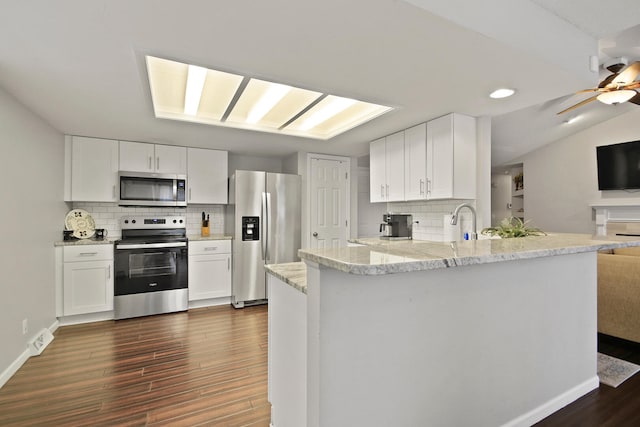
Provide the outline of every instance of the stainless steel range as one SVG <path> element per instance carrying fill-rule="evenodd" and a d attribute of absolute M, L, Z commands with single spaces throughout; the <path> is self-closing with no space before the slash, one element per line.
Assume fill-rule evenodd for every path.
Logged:
<path fill-rule="evenodd" d="M 186 219 L 182 216 L 170 216 L 154 217 L 133 216 L 121 218 L 122 239 L 115 243 L 115 279 L 114 318 L 120 319 L 187 310 L 188 306 L 188 250 L 186 234 Z"/>

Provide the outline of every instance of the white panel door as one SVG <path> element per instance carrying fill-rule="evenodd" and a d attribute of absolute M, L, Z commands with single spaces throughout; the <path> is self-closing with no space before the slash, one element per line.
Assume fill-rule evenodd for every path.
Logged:
<path fill-rule="evenodd" d="M 346 246 L 348 226 L 347 220 L 348 210 L 347 203 L 348 164 L 346 161 L 312 158 L 311 162 L 310 181 L 310 247 L 315 248 L 321 248 Z"/>
<path fill-rule="evenodd" d="M 188 148 L 188 203 L 197 204 L 227 204 L 228 200 L 228 152 L 224 151 L 195 148 Z"/>
<path fill-rule="evenodd" d="M 155 168 L 155 157 L 154 144 L 125 141 L 119 141 L 119 169 L 122 171 L 145 172 L 154 172 Z"/>
<path fill-rule="evenodd" d="M 155 145 L 155 172 L 160 173 L 182 174 L 183 175 L 187 174 L 187 148 L 185 147 L 162 145 Z"/>

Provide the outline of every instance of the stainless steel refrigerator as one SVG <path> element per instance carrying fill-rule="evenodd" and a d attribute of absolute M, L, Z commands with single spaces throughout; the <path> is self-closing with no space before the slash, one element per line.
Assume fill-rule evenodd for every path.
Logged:
<path fill-rule="evenodd" d="M 237 170 L 230 178 L 229 189 L 229 203 L 226 210 L 225 231 L 234 237 L 233 252 L 232 304 L 237 308 L 268 302 L 264 265 L 299 261 L 298 252 L 301 242 L 301 182 L 299 175 Z"/>

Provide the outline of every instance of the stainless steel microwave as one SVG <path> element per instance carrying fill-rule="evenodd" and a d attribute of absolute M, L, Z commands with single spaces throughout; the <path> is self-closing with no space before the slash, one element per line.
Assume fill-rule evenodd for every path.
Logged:
<path fill-rule="evenodd" d="M 134 206 L 183 207 L 187 206 L 186 195 L 186 183 L 187 179 L 186 175 L 150 173 L 128 172 L 119 172 L 119 206 Z"/>

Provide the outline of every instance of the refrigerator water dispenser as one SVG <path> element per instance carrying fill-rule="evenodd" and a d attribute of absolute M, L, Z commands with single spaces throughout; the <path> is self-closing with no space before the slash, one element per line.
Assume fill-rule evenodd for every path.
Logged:
<path fill-rule="evenodd" d="M 242 241 L 256 241 L 260 240 L 259 221 L 259 217 L 255 216 L 242 216 Z"/>

